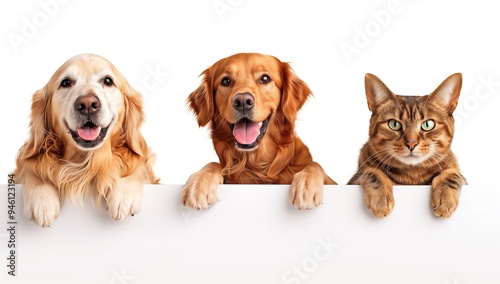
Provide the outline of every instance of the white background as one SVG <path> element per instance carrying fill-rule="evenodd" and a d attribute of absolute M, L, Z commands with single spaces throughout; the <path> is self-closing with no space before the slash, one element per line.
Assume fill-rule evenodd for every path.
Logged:
<path fill-rule="evenodd" d="M 291 63 L 298 76 L 308 83 L 314 94 L 299 113 L 296 132 L 309 147 L 314 157 L 339 184 L 345 184 L 356 170 L 358 151 L 367 138 L 369 113 L 364 93 L 364 76 L 367 71 L 378 76 L 396 93 L 404 95 L 423 95 L 431 93 L 448 75 L 462 71 L 464 80 L 454 141 L 452 147 L 469 184 L 480 185 L 496 183 L 497 169 L 484 163 L 499 160 L 498 141 L 500 78 L 499 5 L 492 1 L 248 1 L 242 0 L 176 1 L 77 1 L 63 0 L 15 1 L 1 1 L 0 13 L 2 37 L 0 44 L 1 58 L 0 94 L 1 106 L 0 173 L 12 172 L 17 151 L 27 137 L 31 95 L 43 87 L 58 67 L 71 56 L 82 53 L 97 53 L 109 59 L 124 75 L 133 86 L 143 91 L 147 121 L 143 127 L 143 133 L 157 156 L 156 170 L 163 184 L 183 184 L 192 173 L 211 161 L 217 160 L 207 129 L 199 128 L 184 100 L 200 83 L 199 73 L 221 58 L 240 52 L 258 52 L 272 55 Z M 344 55 L 340 45 L 351 45 L 358 52 L 348 56 Z M 482 81 L 493 81 L 488 90 Z M 363 40 L 361 33 L 370 34 Z"/>

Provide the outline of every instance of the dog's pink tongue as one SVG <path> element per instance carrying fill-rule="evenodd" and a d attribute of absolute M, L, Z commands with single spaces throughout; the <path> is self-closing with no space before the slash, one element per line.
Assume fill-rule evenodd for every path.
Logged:
<path fill-rule="evenodd" d="M 80 137 L 84 140 L 89 141 L 95 140 L 98 136 L 100 132 L 101 128 L 98 126 L 93 127 L 87 126 L 83 126 L 85 127 L 79 128 L 78 127 L 77 132 Z"/>
<path fill-rule="evenodd" d="M 233 130 L 233 135 L 238 143 L 247 145 L 252 143 L 255 142 L 260 133 L 260 129 L 262 125 L 262 122 L 254 122 L 246 120 L 243 120 L 236 123 Z"/>

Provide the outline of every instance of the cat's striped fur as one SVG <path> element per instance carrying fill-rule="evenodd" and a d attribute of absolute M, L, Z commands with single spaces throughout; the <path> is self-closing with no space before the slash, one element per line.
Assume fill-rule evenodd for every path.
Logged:
<path fill-rule="evenodd" d="M 460 172 L 456 158 L 450 148 L 454 131 L 454 120 L 452 114 L 456 107 L 462 83 L 462 75 L 458 73 L 450 76 L 430 95 L 422 96 L 402 96 L 396 95 L 378 78 L 371 74 L 366 74 L 365 85 L 368 106 L 372 113 L 369 130 L 369 141 L 362 147 L 358 162 L 358 170 L 348 184 L 359 184 L 363 187 L 365 196 L 365 203 L 375 216 L 381 218 L 390 214 L 394 205 L 392 190 L 393 184 L 412 185 L 432 185 L 432 192 L 431 203 L 436 216 L 444 218 L 450 217 L 457 207 L 461 188 L 466 182 Z"/>

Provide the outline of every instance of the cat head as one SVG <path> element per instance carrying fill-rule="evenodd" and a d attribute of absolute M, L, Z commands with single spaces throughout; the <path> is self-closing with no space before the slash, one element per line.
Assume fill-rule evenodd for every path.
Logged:
<path fill-rule="evenodd" d="M 453 112 L 457 105 L 462 83 L 462 76 L 459 72 L 450 76 L 439 85 L 431 94 L 423 96 L 404 96 L 396 95 L 378 78 L 370 73 L 365 75 L 365 87 L 368 107 L 372 113 L 369 132 L 370 138 L 369 142 L 379 156 L 378 160 L 385 163 L 400 163 L 408 165 L 431 164 L 441 160 L 448 155 L 454 132 L 454 125 Z"/>

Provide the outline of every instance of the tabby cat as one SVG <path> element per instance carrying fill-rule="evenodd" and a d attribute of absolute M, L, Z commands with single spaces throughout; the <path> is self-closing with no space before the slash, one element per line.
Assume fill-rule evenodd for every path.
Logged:
<path fill-rule="evenodd" d="M 452 114 L 456 107 L 462 84 L 462 75 L 458 73 L 450 76 L 430 95 L 422 96 L 402 96 L 396 95 L 378 78 L 371 74 L 365 74 L 365 87 L 368 106 L 372 113 L 369 129 L 369 140 L 361 149 L 358 164 L 358 171 L 351 179 L 348 184 L 358 184 L 363 187 L 366 205 L 376 217 L 383 218 L 392 212 L 394 201 L 392 190 L 393 184 L 410 185 L 432 185 L 431 204 L 435 215 L 442 218 L 450 217 L 457 207 L 461 186 L 467 183 L 459 170 L 456 158 L 450 149 L 454 131 L 454 119 Z"/>

